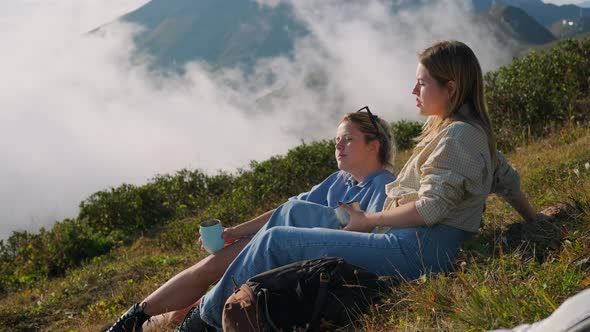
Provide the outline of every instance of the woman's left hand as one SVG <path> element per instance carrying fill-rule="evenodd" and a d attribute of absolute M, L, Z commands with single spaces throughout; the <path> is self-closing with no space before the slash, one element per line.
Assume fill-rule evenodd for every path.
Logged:
<path fill-rule="evenodd" d="M 557 215 L 561 213 L 567 209 L 567 205 L 563 203 L 558 203 L 558 204 L 551 206 L 550 206 L 539 212 L 535 214 L 535 215 L 532 219 L 532 221 L 537 222 L 550 221 L 554 219 Z"/>
<path fill-rule="evenodd" d="M 367 212 L 354 210 L 352 207 L 344 203 L 340 202 L 339 205 L 344 211 L 350 215 L 350 222 L 343 228 L 344 230 L 360 232 L 370 232 L 374 228 L 368 223 Z"/>

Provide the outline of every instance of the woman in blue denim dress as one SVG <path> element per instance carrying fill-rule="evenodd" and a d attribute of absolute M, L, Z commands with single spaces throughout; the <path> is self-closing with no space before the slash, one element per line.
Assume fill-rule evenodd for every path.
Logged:
<path fill-rule="evenodd" d="M 292 198 L 276 210 L 269 211 L 247 222 L 225 229 L 223 235 L 226 245 L 224 249 L 207 257 L 173 277 L 142 301 L 134 305 L 113 324 L 105 327 L 109 331 L 141 331 L 145 321 L 151 320 L 145 325 L 157 327 L 163 324 L 170 316 L 181 319 L 192 305 L 204 294 L 211 284 L 220 278 L 233 260 L 246 245 L 257 231 L 279 225 L 294 225 L 291 220 L 306 220 L 306 223 L 299 223 L 298 227 L 332 227 L 336 225 L 336 208 L 339 202 L 358 202 L 362 210 L 370 212 L 381 211 L 385 198 L 385 184 L 392 182 L 396 177 L 390 172 L 394 156 L 395 146 L 388 123 L 365 112 L 348 113 L 341 119 L 336 133 L 335 156 L 339 170 L 308 191 Z M 170 311 L 179 311 L 167 317 L 160 316 Z"/>

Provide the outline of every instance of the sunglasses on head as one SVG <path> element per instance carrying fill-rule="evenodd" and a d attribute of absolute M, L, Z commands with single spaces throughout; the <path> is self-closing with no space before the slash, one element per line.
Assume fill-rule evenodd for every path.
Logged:
<path fill-rule="evenodd" d="M 363 107 L 357 111 L 358 112 L 356 113 L 365 111 L 368 113 L 370 120 L 374 127 L 376 131 L 376 134 L 379 135 L 379 128 L 377 124 L 377 116 L 373 115 L 368 106 L 365 106 Z"/>

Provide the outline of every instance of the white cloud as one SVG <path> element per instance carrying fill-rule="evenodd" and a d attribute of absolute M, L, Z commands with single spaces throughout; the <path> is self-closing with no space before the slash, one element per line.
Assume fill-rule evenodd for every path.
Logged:
<path fill-rule="evenodd" d="M 144 63 L 131 62 L 132 36 L 138 27 L 125 24 L 113 24 L 99 33 L 90 35 L 84 33 L 142 4 L 146 0 L 62 0 L 58 1 L 38 0 L 9 5 L 0 3 L 0 37 L 3 41 L 3 50 L 0 54 L 0 70 L 4 75 L 0 88 L 0 225 L 0 238 L 5 238 L 14 229 L 33 229 L 76 214 L 78 203 L 93 192 L 125 182 L 139 184 L 158 173 L 172 172 L 187 167 L 208 170 L 243 168 L 252 159 L 259 160 L 283 153 L 301 141 L 331 137 L 338 119 L 342 114 L 368 104 L 376 113 L 390 121 L 405 118 L 417 119 L 410 93 L 414 80 L 416 53 L 436 40 L 458 38 L 472 46 L 486 69 L 508 61 L 508 55 L 489 35 L 485 28 L 465 20 L 461 8 L 449 2 L 442 2 L 422 10 L 405 10 L 393 14 L 383 1 L 363 2 L 363 6 L 332 0 L 299 0 L 291 3 L 312 34 L 298 41 L 293 58 L 281 57 L 260 60 L 254 73 L 248 76 L 236 69 L 212 73 L 199 63 L 190 64 L 183 76 L 159 76 L 147 70 Z M 327 82 L 322 88 L 309 84 L 313 80 Z"/>
<path fill-rule="evenodd" d="M 257 3 L 263 6 L 268 6 L 272 8 L 276 7 L 282 1 L 280 0 L 255 0 Z"/>
<path fill-rule="evenodd" d="M 579 4 L 584 2 L 584 0 L 543 0 L 544 3 L 550 3 L 558 5 L 575 4 L 573 5 Z"/>

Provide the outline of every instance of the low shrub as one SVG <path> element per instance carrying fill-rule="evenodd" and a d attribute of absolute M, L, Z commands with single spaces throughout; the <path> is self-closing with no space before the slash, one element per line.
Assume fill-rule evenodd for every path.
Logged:
<path fill-rule="evenodd" d="M 501 149 L 511 149 L 524 140 L 542 136 L 569 121 L 581 116 L 577 110 L 584 109 L 582 99 L 586 99 L 590 94 L 590 38 L 579 40 L 565 40 L 550 49 L 538 51 L 533 51 L 524 57 L 515 59 L 512 63 L 497 70 L 488 72 L 485 76 L 485 87 L 489 110 L 493 125 L 498 138 L 498 144 Z"/>
<path fill-rule="evenodd" d="M 391 124 L 393 136 L 396 142 L 397 148 L 399 150 L 408 150 L 414 147 L 416 143 L 415 139 L 420 135 L 422 128 L 422 123 L 415 121 L 400 120 Z"/>

